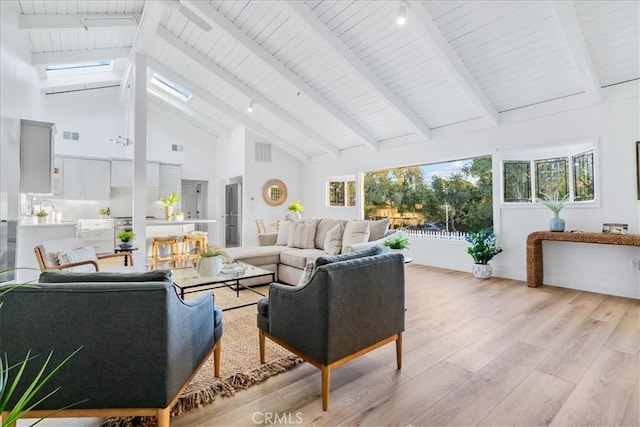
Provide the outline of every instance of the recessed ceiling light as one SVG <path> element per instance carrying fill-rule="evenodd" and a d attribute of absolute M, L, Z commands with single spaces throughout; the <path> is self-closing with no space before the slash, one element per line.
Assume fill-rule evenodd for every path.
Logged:
<path fill-rule="evenodd" d="M 250 113 L 254 112 L 253 111 L 254 102 L 252 101 L 251 100 L 248 106 L 247 111 Z"/>

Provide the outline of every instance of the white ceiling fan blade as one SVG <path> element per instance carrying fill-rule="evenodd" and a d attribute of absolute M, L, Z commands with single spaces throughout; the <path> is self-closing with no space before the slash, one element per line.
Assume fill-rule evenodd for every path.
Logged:
<path fill-rule="evenodd" d="M 210 31 L 213 28 L 207 22 L 198 15 L 178 1 L 178 5 L 180 13 L 184 15 L 188 19 L 196 25 L 206 32 Z"/>

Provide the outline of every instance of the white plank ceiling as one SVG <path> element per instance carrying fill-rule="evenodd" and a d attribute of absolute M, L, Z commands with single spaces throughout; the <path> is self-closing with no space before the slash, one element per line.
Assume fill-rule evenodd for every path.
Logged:
<path fill-rule="evenodd" d="M 35 67 L 64 62 L 70 58 L 77 62 L 100 59 L 113 60 L 112 70 L 102 79 L 111 86 L 114 74 L 122 86 L 132 50 L 149 54 L 149 77 L 154 71 L 194 93 L 187 102 L 150 86 L 149 94 L 154 109 L 163 109 L 217 137 L 225 137 L 234 127 L 245 126 L 304 160 L 342 156 L 366 150 L 378 150 L 383 142 L 429 140 L 433 129 L 459 126 L 480 119 L 497 125 L 502 113 L 567 97 L 589 94 L 598 103 L 601 88 L 640 79 L 640 10 L 638 1 L 408 1 L 408 22 L 402 27 L 396 24 L 400 1 L 331 0 L 281 1 L 102 0 L 17 0 L 15 9 Z M 63 86 L 91 81 L 93 89 L 100 78 L 87 73 L 65 78 Z M 53 93 L 58 81 L 42 72 L 44 88 Z M 86 17 L 115 19 L 94 27 L 86 23 Z M 246 110 L 252 100 L 255 108 L 251 113 Z"/>

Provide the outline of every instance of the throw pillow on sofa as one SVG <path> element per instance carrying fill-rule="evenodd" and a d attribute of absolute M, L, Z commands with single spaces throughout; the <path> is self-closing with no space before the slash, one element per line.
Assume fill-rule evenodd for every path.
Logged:
<path fill-rule="evenodd" d="M 338 222 L 333 228 L 326 233 L 326 235 L 323 246 L 325 253 L 332 255 L 336 255 L 341 253 L 342 247 L 342 243 L 344 231 L 344 227 L 342 223 Z"/>
<path fill-rule="evenodd" d="M 369 228 L 369 221 L 359 220 L 349 220 L 345 226 L 342 243 L 342 251 L 346 247 L 356 244 L 368 242 L 370 233 Z"/>
<path fill-rule="evenodd" d="M 369 222 L 369 231 L 370 229 L 369 241 L 373 241 L 381 239 L 384 237 L 389 229 L 390 223 L 390 218 L 385 218 Z"/>
<path fill-rule="evenodd" d="M 326 240 L 326 236 L 329 231 L 335 227 L 339 223 L 344 226 L 347 222 L 347 220 L 343 220 L 328 218 L 321 218 L 318 223 L 316 232 L 315 243 L 315 247 L 319 249 L 325 249 L 324 245 Z"/>
<path fill-rule="evenodd" d="M 317 223 L 315 220 L 306 220 L 303 222 L 294 221 L 290 223 L 289 236 L 287 246 L 302 249 L 311 249 L 315 248 L 315 238 Z"/>
<path fill-rule="evenodd" d="M 281 221 L 280 226 L 277 237 L 275 245 L 280 246 L 286 246 L 288 243 L 290 228 L 290 221 Z"/>

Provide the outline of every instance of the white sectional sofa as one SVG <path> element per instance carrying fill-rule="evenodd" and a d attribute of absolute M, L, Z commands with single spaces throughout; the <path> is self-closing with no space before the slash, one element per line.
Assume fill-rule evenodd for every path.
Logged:
<path fill-rule="evenodd" d="M 342 220 L 327 218 L 307 219 L 303 221 L 287 221 L 282 224 L 279 232 L 259 234 L 259 246 L 250 246 L 225 249 L 229 256 L 236 260 L 275 271 L 279 282 L 294 285 L 298 284 L 307 263 L 323 255 L 336 255 L 340 253 L 347 253 L 377 245 L 383 245 L 384 240 L 390 236 L 388 218 L 376 221 L 358 220 Z"/>

